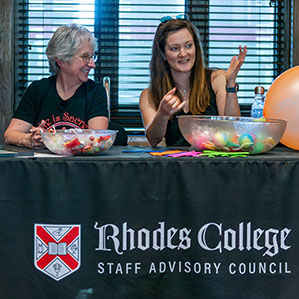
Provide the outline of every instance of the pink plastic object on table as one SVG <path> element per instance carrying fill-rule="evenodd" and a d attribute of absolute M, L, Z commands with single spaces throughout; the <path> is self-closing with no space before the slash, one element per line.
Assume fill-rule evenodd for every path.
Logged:
<path fill-rule="evenodd" d="M 173 154 L 166 155 L 169 157 L 197 157 L 203 152 L 194 151 L 190 151 L 188 152 L 184 152 Z"/>

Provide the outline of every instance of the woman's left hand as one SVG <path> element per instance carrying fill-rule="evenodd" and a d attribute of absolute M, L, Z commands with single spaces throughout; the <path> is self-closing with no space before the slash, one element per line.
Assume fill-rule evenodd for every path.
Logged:
<path fill-rule="evenodd" d="M 43 130 L 46 124 L 46 123 L 43 119 L 38 127 L 32 127 L 29 132 L 30 133 L 30 137 L 31 147 L 35 149 L 45 148 L 45 146 L 42 140 L 40 131 L 41 129 Z"/>
<path fill-rule="evenodd" d="M 226 72 L 226 78 L 227 86 L 229 86 L 231 87 L 235 85 L 235 81 L 238 73 L 245 59 L 247 52 L 247 46 L 244 46 L 242 49 L 242 46 L 239 46 L 239 55 L 232 58 L 229 66 Z"/>

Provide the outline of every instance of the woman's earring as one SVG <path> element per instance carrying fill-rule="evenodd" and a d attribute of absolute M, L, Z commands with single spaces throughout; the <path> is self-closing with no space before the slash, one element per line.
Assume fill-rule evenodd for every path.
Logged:
<path fill-rule="evenodd" d="M 164 53 L 162 53 L 162 57 L 165 62 L 166 60 L 166 58 Z"/>

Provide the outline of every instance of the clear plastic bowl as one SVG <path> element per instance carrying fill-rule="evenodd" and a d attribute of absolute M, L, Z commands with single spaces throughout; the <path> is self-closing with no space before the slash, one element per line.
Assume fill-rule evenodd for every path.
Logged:
<path fill-rule="evenodd" d="M 186 115 L 182 116 L 177 116 L 180 130 L 187 142 L 195 148 L 199 150 L 210 150 L 230 152 L 248 152 L 251 154 L 258 154 L 266 152 L 273 148 L 281 139 L 285 131 L 287 123 L 285 120 L 275 119 L 267 119 L 263 118 L 259 119 L 248 117 L 211 116 L 201 116 Z"/>
<path fill-rule="evenodd" d="M 116 137 L 117 131 L 115 130 L 103 130 L 81 129 L 69 129 L 67 130 L 57 130 L 54 132 L 44 131 L 46 132 L 41 131 L 42 140 L 46 147 L 52 152 L 56 154 L 72 156 L 73 155 L 96 155 L 101 153 L 110 149 L 114 142 Z"/>

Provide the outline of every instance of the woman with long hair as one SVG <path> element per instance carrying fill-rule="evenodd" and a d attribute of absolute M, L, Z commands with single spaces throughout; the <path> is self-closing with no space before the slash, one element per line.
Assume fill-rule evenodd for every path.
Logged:
<path fill-rule="evenodd" d="M 226 70 L 217 69 L 212 70 L 205 67 L 203 54 L 198 31 L 194 25 L 184 15 L 177 18 L 168 17 L 162 19 L 156 31 L 153 44 L 150 66 L 150 86 L 141 92 L 139 103 L 147 138 L 152 146 L 156 146 L 165 137 L 166 145 L 170 146 L 189 145 L 180 133 L 177 120 L 175 116 L 183 114 L 202 115 L 221 115 L 240 116 L 240 111 L 237 96 L 237 85 L 235 81 L 238 73 L 244 61 L 248 48 L 239 46 L 239 55 L 232 58 L 229 68 Z"/>

